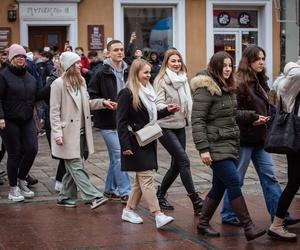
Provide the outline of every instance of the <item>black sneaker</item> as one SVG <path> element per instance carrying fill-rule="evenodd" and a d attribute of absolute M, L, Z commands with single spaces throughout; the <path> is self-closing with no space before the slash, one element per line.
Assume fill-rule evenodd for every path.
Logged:
<path fill-rule="evenodd" d="M 27 183 L 28 186 L 32 186 L 38 183 L 38 180 L 35 178 L 29 175 L 27 175 L 27 177 L 25 179 Z"/>
<path fill-rule="evenodd" d="M 71 208 L 75 208 L 77 206 L 75 201 L 74 201 L 70 199 L 62 199 L 64 200 L 59 201 L 61 200 L 57 200 L 57 206 L 62 206 Z"/>
<path fill-rule="evenodd" d="M 103 195 L 109 199 L 110 200 L 116 200 L 116 201 L 121 199 L 121 197 L 120 196 L 113 193 L 104 192 Z"/>
<path fill-rule="evenodd" d="M 122 204 L 126 205 L 128 201 L 129 197 L 128 195 L 124 195 L 123 197 L 122 195 L 120 199 Z"/>

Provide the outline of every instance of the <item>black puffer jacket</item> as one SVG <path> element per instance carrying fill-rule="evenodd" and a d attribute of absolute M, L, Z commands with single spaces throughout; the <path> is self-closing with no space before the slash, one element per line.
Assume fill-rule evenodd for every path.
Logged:
<path fill-rule="evenodd" d="M 246 90 L 241 84 L 241 80 L 237 77 L 238 89 L 237 93 L 238 109 L 241 110 L 250 110 L 254 111 L 259 115 L 267 116 L 271 114 L 269 113 L 270 109 L 270 105 L 268 100 L 268 96 L 269 88 L 266 82 L 256 79 L 252 79 L 248 84 L 248 88 Z M 240 132 L 241 136 L 240 141 L 240 145 L 247 147 L 263 147 L 266 135 L 266 125 L 250 126 L 243 126 L 239 123 Z"/>
<path fill-rule="evenodd" d="M 109 99 L 112 101 L 117 102 L 117 80 L 112 68 L 109 64 L 104 64 L 102 69 L 95 75 L 91 81 L 88 89 L 91 99 L 100 98 Z M 94 110 L 94 127 L 102 129 L 116 129 L 116 110 L 103 109 L 99 110 Z M 124 74 L 124 81 L 126 82 L 128 75 L 128 69 L 125 69 Z"/>
<path fill-rule="evenodd" d="M 19 69 L 15 68 L 11 66 L 9 66 L 0 72 L 0 119 L 12 120 L 16 122 L 23 122 L 28 120 L 32 118 L 33 114 L 33 110 L 36 100 L 39 100 L 43 98 L 43 91 L 38 91 L 35 78 L 25 69 L 27 68 Z"/>

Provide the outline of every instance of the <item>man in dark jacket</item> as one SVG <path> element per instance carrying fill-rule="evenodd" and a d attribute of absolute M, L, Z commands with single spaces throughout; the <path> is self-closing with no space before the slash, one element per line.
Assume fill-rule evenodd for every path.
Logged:
<path fill-rule="evenodd" d="M 103 68 L 103 62 L 98 56 L 98 55 L 97 51 L 90 51 L 88 54 L 88 58 L 90 62 L 89 66 L 88 67 L 88 71 L 86 73 L 86 78 L 85 76 L 87 86 L 89 86 L 89 84 L 91 80 L 96 74 L 99 71 Z"/>
<path fill-rule="evenodd" d="M 119 139 L 116 128 L 116 111 L 114 110 L 102 109 L 104 110 L 98 110 L 94 112 L 94 126 L 100 129 L 100 130 L 108 149 L 110 160 L 109 168 L 106 180 L 104 195 L 109 198 L 114 199 L 121 199 L 121 203 L 127 203 L 129 193 L 131 188 L 130 185 L 130 180 L 127 172 L 121 172 L 121 161 L 120 156 L 121 156 Z M 107 48 L 110 58 L 104 61 L 102 69 L 95 75 L 90 83 L 89 89 L 90 97 L 93 98 L 102 98 L 109 99 L 116 102 L 119 91 L 124 88 L 128 73 L 128 69 L 127 64 L 123 61 L 124 55 L 124 45 L 118 40 L 112 40 L 107 44 Z"/>

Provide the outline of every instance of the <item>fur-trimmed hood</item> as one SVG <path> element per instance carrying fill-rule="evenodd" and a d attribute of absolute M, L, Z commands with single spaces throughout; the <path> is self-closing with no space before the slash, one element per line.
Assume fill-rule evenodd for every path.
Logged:
<path fill-rule="evenodd" d="M 221 89 L 215 81 L 210 77 L 206 75 L 198 75 L 191 79 L 191 88 L 192 92 L 196 91 L 196 89 L 201 88 L 207 88 L 211 95 L 215 95 L 222 96 L 222 91 Z"/>

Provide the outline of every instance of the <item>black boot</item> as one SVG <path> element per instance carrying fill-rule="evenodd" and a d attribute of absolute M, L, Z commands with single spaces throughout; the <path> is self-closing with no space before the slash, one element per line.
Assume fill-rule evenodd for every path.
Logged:
<path fill-rule="evenodd" d="M 199 196 L 197 193 L 190 193 L 192 194 L 188 194 L 188 195 L 191 200 L 193 204 L 194 211 L 194 215 L 198 216 L 202 213 L 201 212 L 203 205 L 203 201 Z"/>
<path fill-rule="evenodd" d="M 156 194 L 158 199 L 160 208 L 166 210 L 174 210 L 174 206 L 169 203 L 165 197 L 165 193 L 162 193 L 159 185 L 158 188 L 158 189 Z"/>
<path fill-rule="evenodd" d="M 243 196 L 240 196 L 230 202 L 232 208 L 235 213 L 240 221 L 244 229 L 245 235 L 248 241 L 254 240 L 255 239 L 265 234 L 267 230 L 260 229 L 256 227 L 253 223 L 251 219 Z"/>
<path fill-rule="evenodd" d="M 33 177 L 28 174 L 26 178 L 25 179 L 28 185 L 28 186 L 32 186 L 38 183 L 38 180 L 37 179 Z"/>
<path fill-rule="evenodd" d="M 220 235 L 220 233 L 215 231 L 210 225 L 209 222 L 210 221 L 220 202 L 220 200 L 214 200 L 210 198 L 207 196 L 204 201 L 202 209 L 202 213 L 200 214 L 199 221 L 197 228 L 198 233 L 212 237 L 219 237 Z"/>

